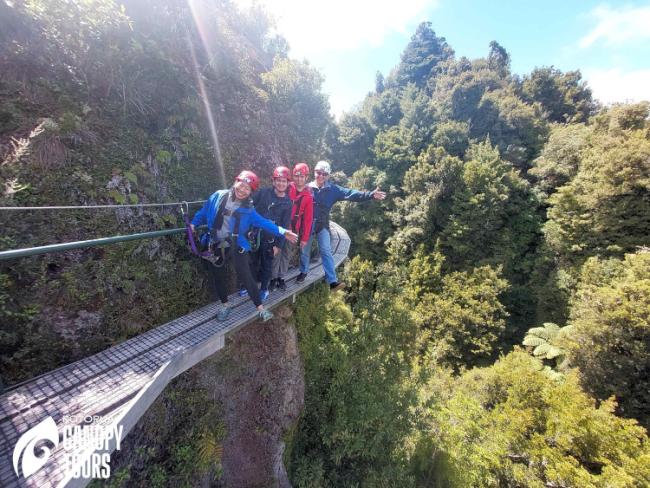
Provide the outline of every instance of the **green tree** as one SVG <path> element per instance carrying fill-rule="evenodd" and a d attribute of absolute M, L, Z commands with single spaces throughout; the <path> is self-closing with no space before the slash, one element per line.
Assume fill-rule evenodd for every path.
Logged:
<path fill-rule="evenodd" d="M 566 264 L 579 266 L 587 257 L 597 255 L 611 255 L 620 256 L 626 252 L 633 252 L 637 246 L 648 244 L 647 237 L 650 233 L 650 141 L 646 136 L 646 129 L 616 129 L 606 133 L 598 132 L 598 136 L 590 139 L 591 144 L 580 152 L 579 167 L 575 177 L 567 184 L 559 188 L 549 199 L 548 220 L 544 227 L 548 244 Z"/>
<path fill-rule="evenodd" d="M 385 241 L 392 234 L 393 230 L 388 210 L 392 203 L 390 199 L 383 202 L 370 202 L 362 204 L 347 202 L 341 202 L 333 208 L 332 219 L 341 225 L 347 230 L 352 242 L 350 252 L 353 256 L 357 254 L 367 259 L 371 259 L 376 262 L 382 262 L 386 256 Z M 377 187 L 386 188 L 386 175 L 382 172 L 373 167 L 363 166 L 351 176 L 347 184 L 353 188 L 372 190 Z"/>
<path fill-rule="evenodd" d="M 563 341 L 568 350 L 569 363 L 579 369 L 583 387 L 601 400 L 615 395 L 619 404 L 619 412 L 624 416 L 637 418 L 646 428 L 650 426 L 650 338 L 650 254 L 647 250 L 632 254 L 627 254 L 623 260 L 591 258 L 582 266 L 581 279 L 571 309 L 570 323 L 574 332 Z"/>
<path fill-rule="evenodd" d="M 513 90 L 509 89 L 486 91 L 476 108 L 470 127 L 470 135 L 480 140 L 488 136 L 499 149 L 504 158 L 523 171 L 527 171 L 530 166 L 530 161 L 540 153 L 548 134 L 548 126 L 535 106 L 528 105 L 516 96 Z"/>
<path fill-rule="evenodd" d="M 586 122 L 589 116 L 595 111 L 596 107 L 591 91 L 583 80 L 580 71 L 571 71 L 564 73 L 552 66 L 548 67 L 537 68 L 529 75 L 524 76 L 521 85 L 521 95 L 524 100 L 530 103 L 536 102 L 540 103 L 546 112 L 549 121 L 562 123 L 573 122 Z"/>
<path fill-rule="evenodd" d="M 314 486 L 314 480 L 320 480 L 320 486 L 412 486 L 413 479 L 408 475 L 404 440 L 412 434 L 421 372 L 419 365 L 420 332 L 410 319 L 408 310 L 395 298 L 399 295 L 398 278 L 387 269 L 377 268 L 368 262 L 355 257 L 348 266 L 345 275 L 354 304 L 353 311 L 338 296 L 330 296 L 324 286 L 311 293 L 300 295 L 296 319 L 306 376 L 305 409 L 293 439 L 288 467 L 294 486 Z"/>
<path fill-rule="evenodd" d="M 402 116 L 400 104 L 400 98 L 396 89 L 385 89 L 380 93 L 368 97 L 364 102 L 362 112 L 376 129 L 385 129 L 398 124 Z"/>
<path fill-rule="evenodd" d="M 565 125 L 555 124 L 551 129 L 548 141 L 544 146 L 539 157 L 535 159 L 529 173 L 535 177 L 536 186 L 541 192 L 542 196 L 546 198 L 560 187 L 570 182 L 577 173 L 582 152 L 588 145 L 588 139 L 593 130 L 582 124 L 569 124 Z"/>
<path fill-rule="evenodd" d="M 416 164 L 410 167 L 404 176 L 402 186 L 404 194 L 394 198 L 395 209 L 390 213 L 396 232 L 387 240 L 387 246 L 393 260 L 400 262 L 411 257 L 418 245 L 423 245 L 431 252 L 442 230 L 447 226 L 451 214 L 452 196 L 462 188 L 463 163 L 460 159 L 447 155 L 443 149 L 431 146 L 420 155 Z"/>
<path fill-rule="evenodd" d="M 462 158 L 469 145 L 469 124 L 466 122 L 459 122 L 451 120 L 434 125 L 436 126 L 431 138 L 432 145 L 444 148 L 448 154 Z"/>
<path fill-rule="evenodd" d="M 417 161 L 417 152 L 412 143 L 417 134 L 415 128 L 406 128 L 399 126 L 395 126 L 380 132 L 376 136 L 373 148 L 374 158 L 377 168 L 385 172 L 388 178 L 387 184 L 398 186 L 407 170 Z"/>
<path fill-rule="evenodd" d="M 429 78 L 436 75 L 438 64 L 450 58 L 453 58 L 454 52 L 447 43 L 444 37 L 438 37 L 432 29 L 430 22 L 422 22 L 417 28 L 409 43 L 401 56 L 401 61 L 396 70 L 395 81 L 399 86 L 405 86 L 409 83 L 414 83 L 419 87 L 425 87 Z"/>
<path fill-rule="evenodd" d="M 491 69 L 496 71 L 502 77 L 507 77 L 510 72 L 510 56 L 506 49 L 497 42 L 492 40 L 489 45 L 490 49 L 488 57 L 488 65 Z"/>
<path fill-rule="evenodd" d="M 375 93 L 380 94 L 384 91 L 385 87 L 385 82 L 383 74 L 379 71 L 376 72 L 375 81 Z"/>
<path fill-rule="evenodd" d="M 650 442 L 644 429 L 631 420 L 618 418 L 614 413 L 616 402 L 611 399 L 597 404 L 580 387 L 577 377 L 572 373 L 559 382 L 548 377 L 535 359 L 522 352 L 513 352 L 490 367 L 472 370 L 452 382 L 444 382 L 432 396 L 429 436 L 422 439 L 422 458 L 428 445 L 430 463 L 421 463 L 417 473 L 419 486 L 480 487 L 513 486 L 537 488 L 553 486 L 607 487 L 612 486 L 640 488 L 650 483 Z M 421 467 L 434 467 L 428 471 Z"/>
<path fill-rule="evenodd" d="M 536 212 L 537 204 L 526 181 L 521 178 L 511 165 L 500 158 L 498 150 L 487 141 L 470 147 L 462 176 L 462 187 L 454 193 L 449 224 L 442 233 L 442 249 L 454 268 L 465 268 L 484 264 L 503 265 L 505 276 L 528 275 L 532 264 L 527 256 L 536 241 L 540 223 Z"/>
<path fill-rule="evenodd" d="M 481 100 L 486 92 L 506 87 L 506 83 L 495 71 L 489 68 L 487 61 L 481 59 L 471 62 L 464 57 L 456 61 L 451 59 L 441 64 L 440 69 L 441 74 L 429 80 L 429 87 L 435 112 L 438 119 L 443 120 L 451 119 L 462 122 L 472 123 Z"/>
<path fill-rule="evenodd" d="M 426 142 L 430 139 L 432 127 L 434 121 L 433 114 L 429 105 L 429 97 L 425 94 L 423 90 L 418 89 L 415 85 L 410 84 L 403 90 L 400 102 L 400 107 L 402 115 L 400 122 L 401 127 L 411 131 L 411 146 L 415 153 L 419 154 L 426 145 Z"/>
<path fill-rule="evenodd" d="M 488 363 L 495 356 L 502 341 L 507 313 L 499 298 L 509 285 L 500 276 L 500 272 L 488 266 L 473 269 L 467 272 L 454 272 L 442 275 L 441 271 L 444 258 L 438 252 L 428 256 L 421 248 L 409 264 L 409 281 L 405 288 L 412 312 L 412 320 L 428 332 L 433 357 L 442 365 L 458 370 Z"/>
<path fill-rule="evenodd" d="M 593 117 L 591 121 L 596 131 L 600 133 L 607 133 L 613 136 L 619 136 L 623 135 L 628 131 L 634 131 L 638 130 L 647 132 L 650 128 L 650 123 L 648 120 L 650 113 L 650 101 L 644 101 L 633 104 L 616 104 L 606 108 Z"/>
<path fill-rule="evenodd" d="M 325 95 L 321 92 L 322 76 L 306 62 L 301 62 L 280 58 L 275 58 L 273 69 L 261 75 L 265 90 L 268 94 L 269 103 L 274 130 L 278 131 L 282 130 L 291 135 L 280 151 L 287 160 L 315 159 L 322 151 L 326 126 L 329 120 L 329 104 Z"/>
<path fill-rule="evenodd" d="M 347 175 L 351 175 L 363 165 L 371 163 L 373 159 L 372 148 L 376 132 L 367 119 L 362 115 L 358 113 L 345 113 L 338 124 L 338 135 L 334 145 L 332 158 L 337 167 L 344 171 Z"/>

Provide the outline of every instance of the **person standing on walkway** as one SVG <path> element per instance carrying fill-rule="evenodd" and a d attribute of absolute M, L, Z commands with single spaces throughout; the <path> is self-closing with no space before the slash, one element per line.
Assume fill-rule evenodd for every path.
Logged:
<path fill-rule="evenodd" d="M 313 218 L 313 197 L 311 191 L 307 185 L 310 170 L 307 164 L 303 163 L 297 163 L 292 170 L 293 181 L 289 184 L 288 191 L 289 198 L 292 202 L 291 213 L 291 230 L 298 235 L 298 239 L 301 250 L 308 244 L 311 234 Z M 275 257 L 273 264 L 273 285 L 282 290 L 286 289 L 284 278 L 290 263 L 294 248 L 285 243 L 281 253 Z"/>
<path fill-rule="evenodd" d="M 246 236 L 252 227 L 258 227 L 277 236 L 282 236 L 290 242 L 297 242 L 297 235 L 289 230 L 278 226 L 271 221 L 262 217 L 252 208 L 251 193 L 259 188 L 259 178 L 251 171 L 242 171 L 237 177 L 232 188 L 228 190 L 219 190 L 212 194 L 204 205 L 194 216 L 191 222 L 191 231 L 194 232 L 196 226 L 207 225 L 207 231 L 200 236 L 201 246 L 212 251 L 211 256 L 206 256 L 206 265 L 221 304 L 217 314 L 217 320 L 226 320 L 232 309 L 227 305 L 228 299 L 226 265 L 227 261 L 232 261 L 239 281 L 244 284 L 250 297 L 257 309 L 261 320 L 266 321 L 273 317 L 272 313 L 264 309 L 256 282 L 251 273 L 250 260 L 251 245 Z"/>
<path fill-rule="evenodd" d="M 291 213 L 292 203 L 287 194 L 287 189 L 290 178 L 290 170 L 284 166 L 277 166 L 273 172 L 272 187 L 263 188 L 254 194 L 253 199 L 254 208 L 261 216 L 270 220 L 279 226 L 289 229 L 291 224 Z M 269 285 L 272 275 L 272 268 L 274 257 L 280 255 L 281 251 L 285 246 L 285 237 L 279 237 L 268 231 L 262 229 L 261 233 L 259 250 L 252 257 L 258 260 L 255 264 L 259 264 L 260 288 L 261 301 L 265 301 L 269 294 Z"/>
<path fill-rule="evenodd" d="M 308 185 L 313 194 L 314 204 L 314 219 L 312 233 L 308 243 L 301 250 L 300 273 L 297 278 L 298 282 L 304 281 L 309 269 L 310 253 L 312 239 L 316 236 L 327 282 L 332 290 L 339 289 L 344 285 L 338 282 L 330 242 L 331 238 L 329 228 L 330 211 L 334 204 L 339 201 L 362 202 L 372 200 L 384 200 L 386 196 L 385 192 L 381 192 L 378 188 L 372 191 L 360 191 L 339 186 L 329 182 L 329 176 L 331 172 L 331 164 L 326 161 L 319 161 L 314 168 L 315 179 Z"/>

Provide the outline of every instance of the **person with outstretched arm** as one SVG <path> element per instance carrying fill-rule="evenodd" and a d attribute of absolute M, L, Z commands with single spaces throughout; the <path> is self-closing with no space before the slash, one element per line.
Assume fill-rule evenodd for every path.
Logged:
<path fill-rule="evenodd" d="M 298 239 L 296 234 L 259 215 L 252 206 L 251 193 L 259 188 L 259 179 L 255 173 L 245 170 L 238 175 L 231 189 L 219 190 L 212 194 L 204 205 L 193 217 L 190 227 L 193 233 L 196 226 L 207 224 L 207 231 L 200 236 L 201 245 L 212 251 L 212 255 L 206 257 L 208 271 L 221 303 L 217 315 L 218 320 L 226 320 L 231 311 L 228 301 L 226 262 L 232 261 L 239 281 L 244 284 L 250 297 L 257 309 L 261 320 L 266 321 L 273 317 L 272 313 L 264 309 L 255 278 L 251 275 L 250 262 L 251 245 L 246 236 L 252 227 L 258 227 L 276 236 L 283 236 L 287 241 L 295 243 Z"/>
<path fill-rule="evenodd" d="M 378 188 L 372 191 L 360 191 L 339 186 L 329 182 L 329 176 L 331 172 L 331 164 L 326 161 L 319 161 L 314 168 L 315 179 L 308 185 L 313 194 L 314 204 L 313 230 L 308 244 L 301 248 L 300 273 L 297 278 L 298 283 L 304 281 L 309 269 L 310 253 L 312 239 L 316 236 L 327 282 L 332 290 L 340 289 L 343 285 L 338 282 L 330 244 L 329 220 L 331 209 L 336 202 L 341 201 L 361 202 L 371 200 L 384 200 L 386 196 L 385 192 L 381 192 Z"/>

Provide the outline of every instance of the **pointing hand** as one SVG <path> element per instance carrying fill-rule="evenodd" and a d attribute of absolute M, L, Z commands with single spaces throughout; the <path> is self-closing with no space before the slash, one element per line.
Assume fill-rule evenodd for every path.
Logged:
<path fill-rule="evenodd" d="M 298 236 L 294 233 L 288 230 L 287 230 L 284 235 L 286 239 L 290 242 L 295 244 L 297 241 Z"/>

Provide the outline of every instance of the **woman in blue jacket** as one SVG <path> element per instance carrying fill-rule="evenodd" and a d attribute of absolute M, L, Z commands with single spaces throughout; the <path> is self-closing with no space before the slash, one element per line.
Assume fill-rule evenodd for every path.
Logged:
<path fill-rule="evenodd" d="M 272 312 L 264 310 L 257 285 L 250 268 L 250 256 L 251 246 L 246 236 L 252 227 L 258 227 L 274 235 L 283 236 L 289 241 L 294 243 L 298 240 L 296 234 L 260 216 L 251 205 L 250 196 L 259 186 L 259 178 L 252 171 L 242 171 L 237 177 L 231 190 L 220 190 L 211 195 L 206 203 L 194 216 L 191 223 L 192 232 L 196 226 L 207 224 L 208 230 L 199 238 L 203 247 L 212 250 L 213 254 L 209 260 L 208 270 L 222 305 L 218 309 L 217 320 L 225 320 L 232 311 L 228 305 L 227 278 L 225 266 L 227 260 L 232 259 L 239 282 L 243 283 L 251 299 L 257 308 L 262 320 L 266 321 L 273 317 Z"/>
<path fill-rule="evenodd" d="M 329 175 L 332 169 L 328 161 L 319 161 L 314 168 L 315 180 L 308 185 L 313 192 L 314 206 L 313 228 L 309 242 L 301 249 L 300 268 L 300 273 L 297 278 L 298 283 L 304 281 L 309 269 L 311 244 L 315 235 L 317 239 L 322 262 L 326 277 L 331 289 L 339 289 L 342 285 L 338 282 L 330 243 L 329 223 L 330 211 L 334 204 L 339 201 L 346 201 L 359 202 L 371 200 L 385 200 L 386 194 L 377 188 L 373 191 L 359 191 L 342 187 L 329 182 Z"/>

